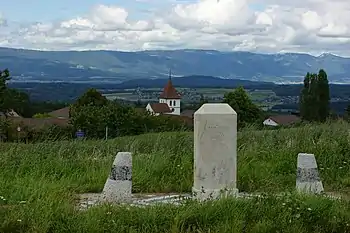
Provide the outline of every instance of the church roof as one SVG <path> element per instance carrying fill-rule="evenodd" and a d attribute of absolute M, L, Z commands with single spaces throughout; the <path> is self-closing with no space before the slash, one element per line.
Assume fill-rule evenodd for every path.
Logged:
<path fill-rule="evenodd" d="M 171 79 L 170 77 L 167 84 L 164 88 L 163 91 L 160 96 L 160 98 L 167 99 L 181 99 L 181 97 L 177 92 L 172 83 Z"/>

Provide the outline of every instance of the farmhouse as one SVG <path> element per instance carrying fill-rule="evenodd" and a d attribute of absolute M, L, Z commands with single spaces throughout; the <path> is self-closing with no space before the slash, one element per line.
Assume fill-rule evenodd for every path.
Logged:
<path fill-rule="evenodd" d="M 268 117 L 265 121 L 264 119 L 263 125 L 270 126 L 285 126 L 290 125 L 296 123 L 300 121 L 300 119 L 298 116 L 294 115 L 276 115 Z"/>

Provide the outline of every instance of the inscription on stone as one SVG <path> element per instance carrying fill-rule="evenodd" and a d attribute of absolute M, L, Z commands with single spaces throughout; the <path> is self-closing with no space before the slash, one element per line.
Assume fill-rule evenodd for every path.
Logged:
<path fill-rule="evenodd" d="M 113 165 L 111 171 L 111 173 L 109 178 L 112 180 L 130 181 L 132 180 L 132 172 L 131 167 L 127 166 L 117 166 Z"/>
<path fill-rule="evenodd" d="M 319 173 L 317 168 L 299 168 L 298 166 L 297 171 L 297 181 L 302 182 L 311 182 L 320 181 Z"/>
<path fill-rule="evenodd" d="M 222 142 L 224 137 L 225 136 L 223 132 L 225 129 L 225 128 L 219 125 L 206 125 L 205 130 L 209 133 L 211 140 Z"/>

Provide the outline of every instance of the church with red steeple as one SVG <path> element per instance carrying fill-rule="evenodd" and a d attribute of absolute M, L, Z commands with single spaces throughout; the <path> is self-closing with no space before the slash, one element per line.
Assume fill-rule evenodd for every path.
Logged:
<path fill-rule="evenodd" d="M 163 114 L 180 115 L 181 111 L 181 97 L 179 93 L 177 92 L 172 83 L 171 77 L 171 73 L 170 71 L 168 81 L 161 94 L 160 95 L 159 99 L 159 103 L 150 104 L 150 102 L 146 107 L 146 109 L 155 115 Z"/>

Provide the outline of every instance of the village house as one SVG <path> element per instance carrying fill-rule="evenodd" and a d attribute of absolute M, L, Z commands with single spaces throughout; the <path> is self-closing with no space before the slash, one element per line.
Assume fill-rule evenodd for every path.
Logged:
<path fill-rule="evenodd" d="M 298 116 L 294 115 L 273 115 L 275 116 L 271 116 L 264 120 L 263 125 L 268 126 L 286 126 L 294 124 L 300 121 L 300 119 Z"/>
<path fill-rule="evenodd" d="M 70 113 L 69 115 L 70 109 L 70 107 L 67 107 L 63 108 L 53 111 L 49 113 L 48 114 L 53 117 L 55 118 L 62 119 L 69 119 L 70 117 Z"/>

